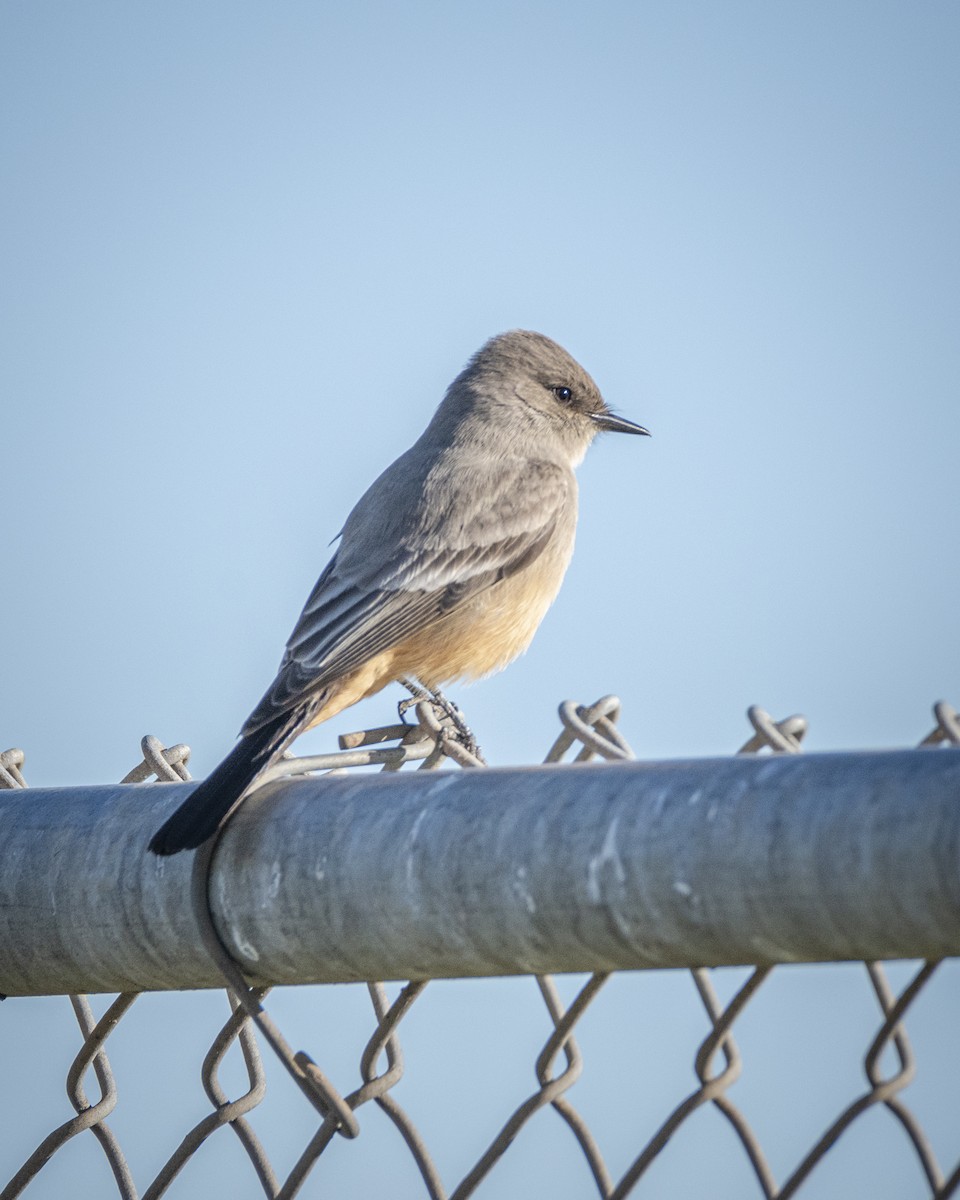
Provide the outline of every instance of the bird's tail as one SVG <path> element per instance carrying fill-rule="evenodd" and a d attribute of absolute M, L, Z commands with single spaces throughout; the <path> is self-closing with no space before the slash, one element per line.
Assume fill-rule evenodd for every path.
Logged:
<path fill-rule="evenodd" d="M 245 735 L 214 771 L 193 790 L 190 795 L 154 835 L 148 848 L 157 855 L 168 856 L 184 850 L 197 848 L 215 832 L 228 812 L 276 756 L 293 738 L 300 727 L 302 714 L 287 712 Z"/>

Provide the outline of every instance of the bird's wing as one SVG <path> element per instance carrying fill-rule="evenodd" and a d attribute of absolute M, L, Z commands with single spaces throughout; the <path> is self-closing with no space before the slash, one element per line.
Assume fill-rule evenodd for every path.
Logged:
<path fill-rule="evenodd" d="M 350 547 L 342 545 L 317 582 L 292 633 L 276 679 L 244 726 L 247 734 L 282 712 L 302 704 L 311 694 L 461 606 L 482 591 L 532 563 L 545 549 L 567 504 L 572 501 L 572 476 L 555 463 L 527 463 L 522 471 L 502 468 L 493 487 L 488 482 L 489 502 L 479 506 L 475 501 L 465 505 L 462 522 L 447 512 L 435 537 L 426 529 L 417 539 L 424 547 L 414 552 L 400 544 L 374 568 L 366 557 L 362 573 L 344 567 L 343 560 Z"/>

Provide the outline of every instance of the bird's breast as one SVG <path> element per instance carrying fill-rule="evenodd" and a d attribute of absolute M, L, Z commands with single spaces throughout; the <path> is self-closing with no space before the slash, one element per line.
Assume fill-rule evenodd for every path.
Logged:
<path fill-rule="evenodd" d="M 398 674 L 410 673 L 430 687 L 458 679 L 476 679 L 500 670 L 527 649 L 548 609 L 557 595 L 572 554 L 575 528 L 572 522 L 568 528 L 558 529 L 540 555 L 529 565 L 494 584 L 405 643 Z"/>

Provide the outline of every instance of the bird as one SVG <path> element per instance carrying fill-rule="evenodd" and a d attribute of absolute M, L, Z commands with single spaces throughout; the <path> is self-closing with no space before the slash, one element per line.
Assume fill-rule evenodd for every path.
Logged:
<path fill-rule="evenodd" d="M 238 801 L 298 735 L 397 680 L 412 677 L 431 692 L 452 681 L 477 679 L 502 669 L 527 648 L 560 587 L 573 551 L 579 499 L 574 471 L 599 431 L 649 436 L 649 430 L 613 412 L 586 370 L 556 342 L 536 331 L 512 330 L 490 338 L 472 357 L 448 389 L 421 437 L 374 481 L 347 517 L 335 552 L 311 592 L 288 641 L 276 677 L 246 721 L 234 748 L 153 835 L 148 848 L 161 857 L 199 847 L 215 833 Z"/>

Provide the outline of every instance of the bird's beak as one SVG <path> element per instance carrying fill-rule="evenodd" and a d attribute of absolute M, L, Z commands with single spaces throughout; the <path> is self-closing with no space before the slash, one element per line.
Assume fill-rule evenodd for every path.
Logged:
<path fill-rule="evenodd" d="M 649 430 L 642 426 L 613 413 L 608 411 L 590 413 L 590 417 L 601 430 L 651 436 Z"/>

